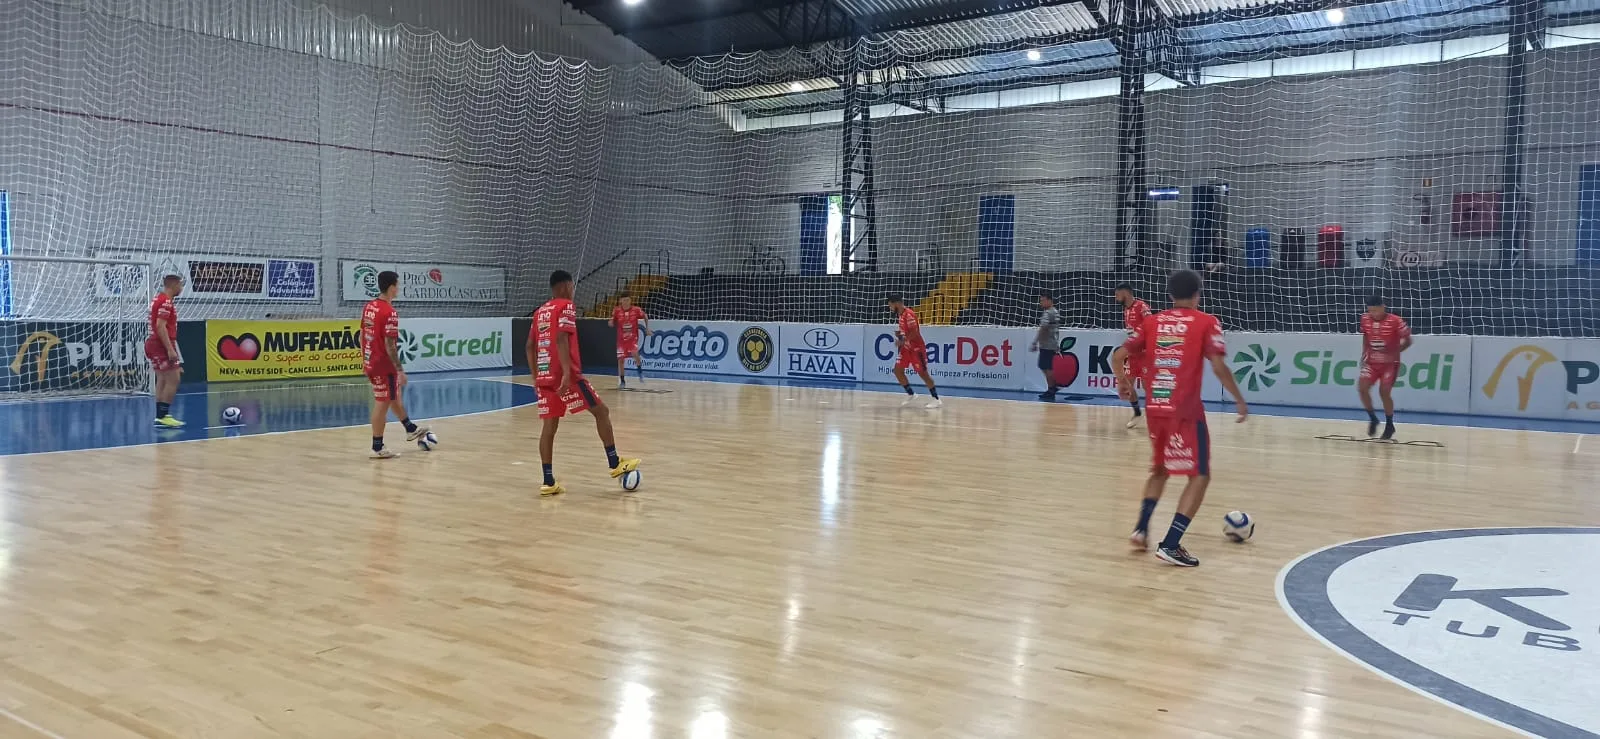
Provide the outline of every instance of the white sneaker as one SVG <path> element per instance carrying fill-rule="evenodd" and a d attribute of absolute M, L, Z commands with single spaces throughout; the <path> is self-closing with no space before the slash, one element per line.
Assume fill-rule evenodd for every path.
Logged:
<path fill-rule="evenodd" d="M 416 426 L 416 430 L 407 433 L 407 442 L 413 442 L 429 432 L 431 428 L 426 425 L 420 424 Z"/>
<path fill-rule="evenodd" d="M 1131 429 L 1136 428 L 1143 419 L 1142 415 L 1138 416 L 1134 416 L 1129 419 L 1126 424 L 1126 428 Z"/>
<path fill-rule="evenodd" d="M 916 396 L 912 395 L 910 396 L 906 396 L 901 403 L 901 407 L 906 407 L 911 405 L 917 402 Z"/>
<path fill-rule="evenodd" d="M 925 406 L 929 409 L 935 409 L 942 408 L 942 399 L 934 398 Z"/>
<path fill-rule="evenodd" d="M 371 459 L 391 459 L 400 456 L 400 454 L 386 447 L 382 449 L 371 452 Z"/>

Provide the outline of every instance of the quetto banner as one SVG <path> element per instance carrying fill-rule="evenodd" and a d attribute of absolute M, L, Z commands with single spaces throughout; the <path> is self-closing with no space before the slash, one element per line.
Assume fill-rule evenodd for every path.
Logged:
<path fill-rule="evenodd" d="M 208 381 L 241 381 L 349 376 L 362 374 L 363 364 L 359 343 L 360 320 L 338 321 L 252 321 L 214 320 L 206 322 L 207 374 Z"/>
<path fill-rule="evenodd" d="M 395 271 L 399 276 L 400 291 L 396 300 L 400 302 L 475 302 L 502 303 L 506 301 L 506 272 L 505 268 L 441 263 L 399 263 L 353 260 L 341 260 L 341 299 L 347 301 L 365 301 L 378 297 L 377 277 L 382 271 Z"/>
<path fill-rule="evenodd" d="M 736 322 L 704 322 L 652 321 L 648 324 L 652 333 L 643 340 L 640 347 L 647 369 L 700 373 L 758 376 L 777 376 L 781 365 L 778 358 L 779 328 L 777 324 L 763 324 Z"/>
<path fill-rule="evenodd" d="M 512 347 L 514 343 L 520 351 L 523 343 L 511 341 L 511 318 L 429 318 L 411 319 L 401 318 L 400 335 L 397 345 L 406 372 L 421 372 L 509 367 L 512 363 Z"/>

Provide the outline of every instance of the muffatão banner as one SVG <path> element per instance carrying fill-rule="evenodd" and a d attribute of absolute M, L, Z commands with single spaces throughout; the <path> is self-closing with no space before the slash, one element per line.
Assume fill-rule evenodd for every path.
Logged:
<path fill-rule="evenodd" d="M 362 374 L 363 366 L 359 343 L 360 321 L 257 321 L 213 320 L 206 322 L 207 348 L 207 380 L 212 381 L 239 381 L 349 376 Z"/>

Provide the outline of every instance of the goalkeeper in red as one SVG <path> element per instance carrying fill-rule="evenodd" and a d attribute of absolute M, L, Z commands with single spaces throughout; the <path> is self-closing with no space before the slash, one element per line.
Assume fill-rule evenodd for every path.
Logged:
<path fill-rule="evenodd" d="M 1358 389 L 1363 407 L 1369 415 L 1368 438 L 1377 436 L 1379 422 L 1371 396 L 1371 389 L 1376 383 L 1385 414 L 1385 426 L 1381 438 L 1387 440 L 1392 439 L 1395 433 L 1392 389 L 1399 374 L 1401 353 L 1412 344 L 1410 328 L 1403 319 L 1387 310 L 1384 299 L 1374 294 L 1367 302 L 1367 311 L 1360 319 L 1360 331 L 1363 338 L 1362 361 L 1358 384 Z"/>
<path fill-rule="evenodd" d="M 1200 562 L 1181 546 L 1181 538 L 1203 502 L 1210 478 L 1210 446 L 1205 410 L 1201 399 L 1204 369 L 1207 363 L 1235 400 L 1239 423 L 1248 417 L 1248 407 L 1224 359 L 1225 347 L 1218 319 L 1197 309 L 1202 279 L 1196 272 L 1183 270 L 1171 274 L 1168 284 L 1174 308 L 1146 317 L 1141 325 L 1113 355 L 1111 365 L 1117 377 L 1119 393 L 1125 401 L 1133 398 L 1134 387 L 1128 366 L 1139 367 L 1145 374 L 1147 428 L 1153 452 L 1151 471 L 1144 488 L 1140 514 L 1129 541 L 1139 550 L 1148 548 L 1148 524 L 1170 475 L 1188 477 L 1175 516 L 1155 555 L 1163 561 L 1182 567 L 1196 567 Z"/>

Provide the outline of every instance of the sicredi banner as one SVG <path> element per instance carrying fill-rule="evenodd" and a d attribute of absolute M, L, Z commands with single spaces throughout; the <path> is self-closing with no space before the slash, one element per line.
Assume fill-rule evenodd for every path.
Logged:
<path fill-rule="evenodd" d="M 1356 388 L 1361 367 L 1362 338 L 1356 334 L 1237 333 L 1225 333 L 1228 364 L 1247 401 L 1271 404 L 1353 408 L 1361 406 Z M 1473 338 L 1464 336 L 1417 335 L 1404 354 L 1393 392 L 1396 405 L 1409 411 L 1460 412 L 1468 406 Z M 1207 398 L 1223 399 L 1225 394 L 1214 396 L 1208 393 Z"/>
<path fill-rule="evenodd" d="M 503 303 L 506 299 L 506 269 L 498 267 L 437 263 L 398 263 L 356 260 L 341 260 L 341 299 L 347 301 L 365 301 L 378 297 L 378 275 L 385 271 L 395 271 L 399 276 L 400 290 L 396 302 L 472 302 Z"/>
<path fill-rule="evenodd" d="M 1003 389 L 1044 389 L 1044 377 L 1038 369 L 1036 356 L 1028 352 L 1034 333 L 1032 329 L 985 327 L 925 326 L 921 330 L 928 349 L 929 370 L 936 384 L 946 386 Z M 888 325 L 865 326 L 864 379 L 869 382 L 895 382 L 893 371 L 898 355 L 893 327 Z M 921 383 L 909 369 L 907 377 L 917 388 Z"/>
<path fill-rule="evenodd" d="M 778 359 L 781 376 L 802 379 L 820 380 L 859 381 L 863 379 L 863 363 L 862 350 L 866 327 L 859 324 L 810 324 L 786 323 L 779 326 L 779 348 Z"/>
<path fill-rule="evenodd" d="M 251 321 L 215 320 L 206 322 L 207 379 L 211 381 L 238 381 L 347 376 L 363 374 L 363 362 L 359 343 L 360 321 Z"/>
<path fill-rule="evenodd" d="M 401 318 L 397 348 L 406 372 L 423 372 L 510 367 L 512 361 L 511 319 L 507 318 Z"/>
<path fill-rule="evenodd" d="M 652 333 L 642 339 L 640 348 L 647 370 L 759 376 L 776 376 L 779 371 L 778 350 L 780 325 L 736 322 L 707 322 L 651 321 L 649 327 Z"/>
<path fill-rule="evenodd" d="M 1472 340 L 1472 365 L 1474 369 L 1471 391 L 1470 410 L 1473 414 L 1543 418 L 1568 418 L 1578 420 L 1600 420 L 1600 340 L 1586 339 L 1478 337 Z"/>

